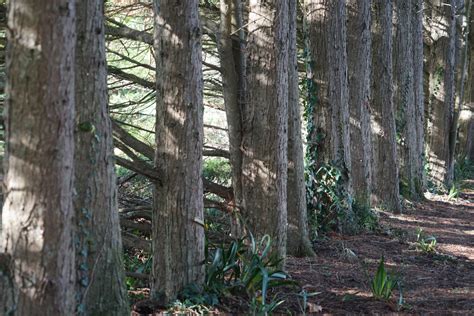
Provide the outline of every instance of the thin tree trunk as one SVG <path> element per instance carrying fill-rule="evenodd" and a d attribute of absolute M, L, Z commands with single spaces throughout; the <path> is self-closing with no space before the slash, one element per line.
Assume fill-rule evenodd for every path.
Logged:
<path fill-rule="evenodd" d="M 245 80 L 244 76 L 245 68 L 243 55 L 244 53 L 242 45 L 243 39 L 242 19 L 241 15 L 242 7 L 240 0 L 220 0 L 221 19 L 218 46 L 221 64 L 220 66 L 222 75 L 223 91 L 228 127 L 230 160 L 232 168 L 232 184 L 234 195 L 234 204 L 237 211 L 242 210 L 242 154 L 241 150 L 242 136 L 242 110 L 245 97 Z M 232 233 L 237 237 L 243 233 L 239 221 L 233 222 Z"/>
<path fill-rule="evenodd" d="M 372 88 L 373 97 L 372 102 L 372 121 L 374 161 L 373 182 L 374 186 L 373 199 L 374 206 L 378 206 L 396 213 L 400 213 L 402 208 L 399 193 L 398 159 L 397 150 L 395 121 L 393 101 L 392 53 L 392 0 L 374 0 L 374 12 L 372 21 L 373 57 L 373 65 Z"/>
<path fill-rule="evenodd" d="M 73 315 L 75 306 L 74 291 L 75 282 L 73 232 L 73 209 L 74 119 L 74 77 L 75 17 L 74 0 L 37 1 L 33 0 L 11 0 L 9 6 L 9 19 L 7 71 L 8 75 L 6 115 L 6 196 L 3 212 L 4 251 L 11 259 L 9 267 L 15 292 L 16 315 Z"/>
<path fill-rule="evenodd" d="M 304 173 L 304 155 L 301 129 L 302 129 L 299 99 L 299 80 L 297 64 L 297 5 L 296 1 L 289 1 L 289 55 L 288 78 L 288 92 L 289 96 L 288 109 L 288 181 L 287 185 L 288 205 L 288 235 L 287 246 L 289 254 L 297 256 L 312 256 L 314 253 L 309 237 L 306 196 L 306 189 Z"/>
<path fill-rule="evenodd" d="M 329 15 L 328 0 L 304 0 L 305 21 L 307 41 L 306 42 L 307 58 L 306 65 L 308 92 L 308 144 L 307 151 L 313 162 L 312 168 L 316 173 L 325 163 L 329 163 L 331 159 L 331 109 L 328 98 L 328 78 L 329 68 L 326 58 L 327 56 L 329 27 L 328 23 Z"/>
<path fill-rule="evenodd" d="M 414 166 L 414 178 L 415 192 L 419 193 L 421 198 L 423 198 L 423 193 L 425 190 L 426 185 L 425 164 L 425 114 L 424 61 L 424 50 L 423 27 L 424 7 L 423 0 L 416 0 L 412 9 L 413 51 L 414 65 L 414 102 L 415 110 L 414 115 L 415 119 L 416 141 L 416 148 Z"/>
<path fill-rule="evenodd" d="M 372 143 L 370 119 L 371 83 L 372 60 L 371 49 L 371 33 L 370 29 L 371 21 L 371 0 L 352 0 L 348 2 L 349 11 L 348 24 L 348 56 L 349 85 L 350 89 L 351 139 L 352 179 L 355 197 L 355 202 L 362 207 L 370 207 L 371 182 Z"/>
<path fill-rule="evenodd" d="M 156 149 L 155 166 L 163 172 L 162 182 L 155 185 L 153 213 L 153 276 L 151 294 L 154 299 L 162 299 L 166 303 L 172 301 L 185 286 L 192 283 L 199 284 L 204 281 L 204 237 L 202 165 L 203 127 L 203 109 L 202 90 L 203 84 L 202 69 L 201 34 L 198 11 L 198 0 L 185 1 L 155 0 L 155 46 L 157 65 L 157 100 Z"/>
<path fill-rule="evenodd" d="M 77 281 L 76 290 L 77 314 L 90 315 L 129 315 L 128 304 L 122 260 L 122 247 L 118 211 L 118 207 L 112 137 L 112 130 L 107 105 L 107 74 L 103 17 L 104 5 L 102 0 L 85 0 L 76 2 L 77 19 L 76 24 L 77 33 L 76 60 L 76 120 L 78 127 L 75 136 L 75 187 L 76 193 L 74 200 L 76 226 L 75 237 Z"/>
<path fill-rule="evenodd" d="M 251 0 L 248 29 L 247 53 L 248 51 L 247 78 L 248 96 L 243 118 L 243 140 L 242 144 L 243 158 L 243 201 L 245 217 L 248 222 L 250 230 L 258 239 L 267 234 L 271 236 L 274 242 L 273 250 L 281 258 L 286 257 L 287 229 L 287 158 L 288 92 L 288 3 L 284 1 L 274 1 Z"/>
<path fill-rule="evenodd" d="M 340 186 L 340 191 L 344 194 L 352 195 L 352 174 L 350 147 L 350 128 L 349 124 L 350 120 L 347 54 L 346 45 L 347 41 L 346 30 L 346 5 L 345 0 L 336 0 L 328 2 L 330 12 L 329 16 L 328 49 L 326 53 L 327 62 L 329 65 L 328 88 L 329 92 L 329 103 L 332 109 L 331 114 L 331 157 L 333 165 L 340 170 L 342 176 Z M 347 201 L 345 213 L 339 224 L 341 230 L 350 233 L 354 231 L 356 225 L 350 201 Z"/>
<path fill-rule="evenodd" d="M 461 73 L 459 82 L 458 97 L 458 104 L 456 109 L 455 109 L 449 137 L 449 166 L 450 174 L 447 185 L 451 187 L 454 181 L 454 175 L 456 147 L 457 142 L 458 138 L 458 133 L 459 119 L 461 112 L 464 99 L 465 86 L 467 78 L 469 63 L 469 51 L 468 53 L 469 41 L 471 8 L 472 2 L 471 0 L 467 0 L 467 3 L 465 5 L 466 18 L 467 22 L 466 27 L 464 30 L 464 38 L 462 53 L 460 54 L 462 59 L 460 63 Z"/>

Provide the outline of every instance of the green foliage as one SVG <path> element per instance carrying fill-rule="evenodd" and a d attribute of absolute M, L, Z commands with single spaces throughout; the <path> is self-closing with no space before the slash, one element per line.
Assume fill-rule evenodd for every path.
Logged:
<path fill-rule="evenodd" d="M 251 234 L 246 238 L 232 241 L 230 245 L 217 247 L 208 243 L 206 251 L 207 262 L 206 267 L 206 279 L 203 287 L 192 285 L 188 287 L 182 292 L 180 297 L 181 301 L 196 305 L 203 305 L 213 306 L 219 303 L 221 298 L 228 296 L 240 296 L 246 300 L 249 308 L 253 313 L 264 314 L 271 312 L 284 302 L 275 296 L 270 295 L 272 289 L 295 284 L 286 273 L 280 270 L 281 259 L 271 254 L 272 242 L 271 238 L 267 235 L 257 242 Z"/>
<path fill-rule="evenodd" d="M 345 211 L 348 207 L 348 202 L 351 199 L 341 190 L 342 174 L 340 170 L 330 165 L 324 165 L 314 173 L 311 170 L 311 164 L 310 162 L 306 173 L 307 193 L 310 227 L 315 231 L 320 231 L 324 232 L 336 229 L 339 222 L 345 219 L 347 214 Z"/>
<path fill-rule="evenodd" d="M 379 218 L 377 213 L 367 205 L 362 205 L 358 203 L 354 202 L 352 206 L 355 216 L 357 227 L 360 229 L 368 231 L 375 231 L 379 229 Z"/>
<path fill-rule="evenodd" d="M 436 251 L 437 241 L 435 237 L 433 236 L 426 236 L 421 228 L 417 228 L 417 235 L 416 248 L 421 251 L 425 253 L 435 253 Z"/>
<path fill-rule="evenodd" d="M 231 172 L 231 167 L 227 159 L 220 158 L 213 158 L 204 160 L 203 169 L 203 174 L 205 178 L 216 183 L 224 185 L 230 185 L 232 173 Z"/>
<path fill-rule="evenodd" d="M 130 271 L 135 273 L 146 274 L 150 274 L 152 265 L 152 257 L 139 252 L 132 254 L 124 254 L 124 263 L 125 271 Z M 127 290 L 131 290 L 135 289 L 141 285 L 141 281 L 135 278 L 126 276 L 126 280 Z"/>
<path fill-rule="evenodd" d="M 398 283 L 397 279 L 392 275 L 388 274 L 385 268 L 384 257 L 382 256 L 377 270 L 375 275 L 372 280 L 371 285 L 371 290 L 373 295 L 376 299 L 385 300 L 389 300 L 395 287 Z"/>

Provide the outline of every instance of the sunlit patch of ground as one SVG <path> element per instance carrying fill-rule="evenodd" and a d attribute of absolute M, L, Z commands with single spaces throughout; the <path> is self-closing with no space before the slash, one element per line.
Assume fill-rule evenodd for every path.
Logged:
<path fill-rule="evenodd" d="M 389 302 L 376 301 L 371 296 L 370 283 L 382 255 L 386 258 L 386 268 L 401 280 L 404 303 L 400 312 L 411 314 L 457 314 L 474 315 L 474 202 L 474 190 L 464 192 L 459 199 L 450 199 L 446 196 L 428 195 L 426 202 L 410 204 L 400 216 L 380 211 L 381 225 L 381 233 L 350 236 L 331 235 L 329 239 L 322 239 L 316 243 L 317 257 L 307 259 L 289 258 L 287 266 L 290 274 L 310 291 L 321 292 L 310 300 L 322 308 L 323 313 L 338 314 L 390 314 L 399 312 L 397 303 L 400 294 L 397 288 Z M 435 236 L 437 242 L 435 252 L 424 253 L 417 246 L 417 230 L 422 228 L 424 236 Z M 355 256 L 347 256 L 352 252 Z"/>

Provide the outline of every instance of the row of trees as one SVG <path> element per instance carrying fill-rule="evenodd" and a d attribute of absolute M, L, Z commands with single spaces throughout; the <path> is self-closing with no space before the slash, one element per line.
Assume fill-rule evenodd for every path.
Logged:
<path fill-rule="evenodd" d="M 3 210 L 0 262 L 0 310 L 20 314 L 128 314 L 125 289 L 112 138 L 125 156 L 116 156 L 117 163 L 153 180 L 152 251 L 153 255 L 152 298 L 164 303 L 172 301 L 187 284 L 204 282 L 204 206 L 211 202 L 237 214 L 232 233 L 236 238 L 249 231 L 258 237 L 268 234 L 274 239 L 274 254 L 313 255 L 308 224 L 307 191 L 320 170 L 334 168 L 341 173 L 337 191 L 344 201 L 343 215 L 336 217 L 340 231 L 355 232 L 357 211 L 375 206 L 395 212 L 402 212 L 401 192 L 408 198 L 421 199 L 429 182 L 443 189 L 453 184 L 456 143 L 462 156 L 472 157 L 474 128 L 471 122 L 464 137 L 458 142 L 459 109 L 472 95 L 465 82 L 472 83 L 472 46 L 468 46 L 471 1 L 453 0 L 446 4 L 435 1 L 367 0 L 244 1 L 236 0 L 204 1 L 153 1 L 153 34 L 111 20 L 104 26 L 104 1 L 48 0 L 10 0 L 8 17 L 7 98 L 5 116 L 5 201 Z M 156 126 L 154 147 L 138 139 L 109 118 L 107 106 L 107 74 L 156 91 Z M 156 65 L 155 81 L 106 65 L 106 34 L 113 38 L 121 37 L 153 46 Z M 229 150 L 204 149 L 203 102 L 209 94 L 206 84 L 220 80 L 229 137 Z M 232 189 L 202 178 L 203 155 L 215 155 L 229 158 L 232 169 Z M 306 145 L 306 184 L 300 99 L 304 100 L 308 134 Z M 203 47 L 213 53 L 216 64 L 203 59 Z M 203 193 L 212 193 L 222 198 L 218 202 L 203 198 Z M 151 66 L 121 55 L 144 69 Z M 219 74 L 210 77 L 205 74 L 209 69 Z"/>

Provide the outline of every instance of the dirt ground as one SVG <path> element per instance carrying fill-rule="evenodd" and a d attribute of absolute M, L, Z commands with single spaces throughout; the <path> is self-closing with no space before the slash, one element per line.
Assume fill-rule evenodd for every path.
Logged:
<path fill-rule="evenodd" d="M 322 309 L 323 313 L 335 314 L 360 313 L 366 314 L 387 313 L 416 314 L 453 314 L 474 315 L 474 189 L 464 191 L 460 198 L 454 201 L 441 196 L 428 196 L 426 202 L 408 205 L 402 215 L 396 215 L 380 212 L 381 231 L 373 234 L 367 234 L 350 237 L 334 235 L 317 243 L 315 249 L 318 257 L 305 259 L 289 258 L 287 267 L 289 274 L 303 286 L 307 292 L 321 292 L 310 299 L 313 311 Z M 400 291 L 396 291 L 392 302 L 377 301 L 372 298 L 369 282 L 374 273 L 383 254 L 388 270 L 399 276 L 402 286 L 403 304 L 400 311 L 397 306 Z M 436 253 L 425 253 L 416 249 L 417 228 L 422 228 L 425 234 L 435 236 L 437 241 Z M 473 183 L 467 183 L 473 189 Z"/>
<path fill-rule="evenodd" d="M 380 228 L 378 232 L 351 236 L 332 234 L 321 239 L 315 244 L 316 258 L 288 258 L 286 267 L 289 274 L 308 293 L 319 293 L 308 298 L 306 314 L 329 314 L 333 315 L 358 314 L 371 314 L 458 315 L 474 315 L 474 180 L 464 183 L 466 188 L 458 199 L 452 200 L 442 196 L 426 195 L 426 202 L 406 204 L 403 214 L 399 215 L 384 212 L 380 212 Z M 395 290 L 391 301 L 377 301 L 371 296 L 370 283 L 383 254 L 387 269 L 401 280 L 402 305 L 398 304 L 400 295 L 399 289 Z M 278 294 L 286 300 L 275 314 L 302 314 L 302 300 L 293 289 Z M 231 297 L 215 309 L 215 314 L 239 315 L 248 313 L 248 306 L 237 297 Z M 437 242 L 436 251 L 431 253 L 424 252 L 417 248 L 417 231 L 420 227 L 426 236 L 434 236 Z M 134 305 L 133 315 L 146 315 L 150 309 L 146 300 Z M 154 315 L 162 314 L 156 309 Z"/>

